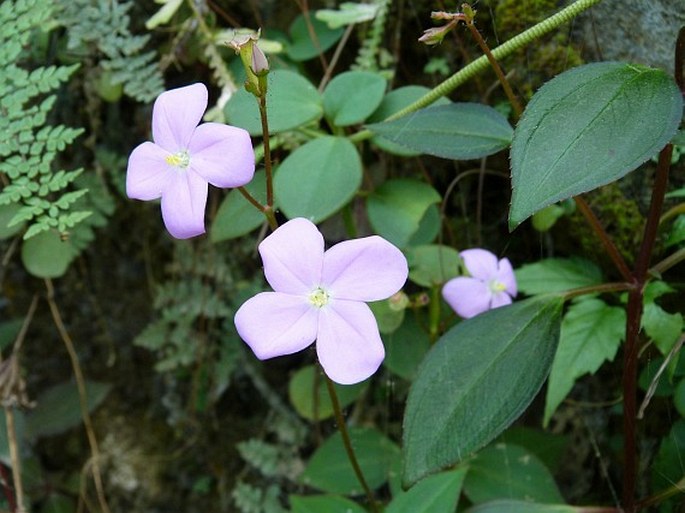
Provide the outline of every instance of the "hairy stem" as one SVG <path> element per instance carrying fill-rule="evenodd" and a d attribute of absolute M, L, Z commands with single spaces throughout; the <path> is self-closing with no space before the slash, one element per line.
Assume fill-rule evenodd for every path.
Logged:
<path fill-rule="evenodd" d="M 492 56 L 499 60 L 528 45 L 535 40 L 552 31 L 601 1 L 602 0 L 578 0 L 566 8 L 537 24 L 492 50 Z M 388 120 L 396 119 L 427 106 L 449 93 L 477 74 L 487 69 L 490 64 L 487 55 L 483 55 L 460 70 L 444 81 L 415 102 L 391 116 Z"/>
<path fill-rule="evenodd" d="M 82 418 L 91 450 L 91 457 L 93 469 L 93 478 L 100 507 L 104 513 L 111 513 L 105 496 L 103 483 L 99 464 L 100 462 L 100 454 L 97 440 L 90 415 L 84 377 L 73 342 L 64 324 L 58 307 L 54 299 L 54 288 L 51 280 L 46 277 L 45 282 L 47 293 L 47 299 L 54 322 L 68 352 L 76 382 L 78 391 Z"/>
<path fill-rule="evenodd" d="M 472 35 L 483 52 L 494 71 L 514 111 L 516 120 L 520 118 L 523 112 L 521 104 L 516 97 L 510 84 L 500 65 L 480 33 L 472 19 L 467 19 L 466 24 Z"/>
<path fill-rule="evenodd" d="M 374 513 L 381 513 L 373 493 L 366 480 L 356 457 L 342 412 L 340 404 L 335 387 L 331 379 L 324 373 L 325 378 L 328 391 L 334 411 L 336 422 L 342 438 L 345 449 L 356 476 L 359 482 L 366 494 L 370 509 Z"/>
<path fill-rule="evenodd" d="M 573 198 L 577 206 L 599 238 L 606 251 L 616 266 L 621 275 L 627 282 L 634 282 L 634 277 L 624 259 L 596 216 L 592 211 L 586 201 L 580 195 Z"/>
<path fill-rule="evenodd" d="M 630 291 L 628 299 L 624 358 L 623 383 L 624 467 L 622 505 L 626 513 L 635 513 L 636 509 L 635 499 L 638 467 L 637 455 L 636 432 L 637 405 L 636 398 L 640 322 L 641 318 L 644 289 L 648 276 L 648 269 L 657 233 L 659 220 L 666 191 L 673 146 L 668 143 L 660 153 L 655 178 L 649 212 L 633 275 L 636 287 Z"/>

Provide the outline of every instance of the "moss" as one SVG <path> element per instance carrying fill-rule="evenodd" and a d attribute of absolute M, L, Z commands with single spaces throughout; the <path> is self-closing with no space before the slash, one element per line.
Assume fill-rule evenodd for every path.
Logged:
<path fill-rule="evenodd" d="M 530 98 L 540 85 L 565 70 L 580 65 L 583 61 L 579 49 L 574 46 L 564 31 L 558 31 L 540 39 L 538 43 L 532 45 L 524 52 L 520 52 L 503 63 L 507 71 L 516 71 L 512 83 L 525 98 Z M 499 41 L 505 41 L 545 19 L 558 11 L 559 7 L 557 0 L 496 0 L 491 3 L 494 9 L 494 24 Z"/>
<path fill-rule="evenodd" d="M 636 201 L 626 197 L 617 184 L 613 183 L 590 193 L 585 196 L 586 200 L 606 231 L 612 239 L 629 266 L 634 261 L 643 230 L 644 218 Z M 576 212 L 571 216 L 570 243 L 576 246 L 575 253 L 585 254 L 591 259 L 607 263 L 606 268 L 614 267 L 597 237 L 580 212 Z"/>

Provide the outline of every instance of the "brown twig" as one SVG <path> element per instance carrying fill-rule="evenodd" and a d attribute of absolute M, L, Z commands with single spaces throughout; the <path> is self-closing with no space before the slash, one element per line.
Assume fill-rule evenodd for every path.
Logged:
<path fill-rule="evenodd" d="M 54 298 L 54 288 L 51 279 L 46 277 L 45 282 L 47 294 L 46 296 L 54 322 L 68 352 L 76 382 L 78 391 L 82 418 L 90 447 L 92 464 L 93 469 L 92 474 L 100 507 L 104 513 L 111 513 L 105 496 L 103 483 L 99 464 L 100 460 L 100 454 L 97 441 L 89 411 L 87 393 L 83 374 L 73 342 L 65 326 L 57 304 Z"/>

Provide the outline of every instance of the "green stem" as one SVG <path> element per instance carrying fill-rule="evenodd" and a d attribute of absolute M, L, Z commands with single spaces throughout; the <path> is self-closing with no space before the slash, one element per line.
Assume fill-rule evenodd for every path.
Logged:
<path fill-rule="evenodd" d="M 324 373 L 327 387 L 331 400 L 337 425 L 340 432 L 347 455 L 359 482 L 366 494 L 369 505 L 373 513 L 380 513 L 380 509 L 376 501 L 373 493 L 365 479 L 363 473 L 356 457 L 342 412 L 340 404 L 334 384 L 330 378 Z"/>
<path fill-rule="evenodd" d="M 502 44 L 492 50 L 491 55 L 496 59 L 501 60 L 562 25 L 596 4 L 603 0 L 578 0 L 569 6 Z M 413 103 L 384 120 L 389 121 L 394 120 L 428 106 L 451 92 L 476 75 L 487 69 L 490 65 L 487 55 L 483 55 L 467 65 Z M 361 130 L 349 138 L 353 142 L 358 142 L 371 138 L 374 134 L 369 130 Z"/>
<path fill-rule="evenodd" d="M 658 276 L 667 270 L 676 265 L 685 259 L 685 248 L 682 248 L 677 251 L 656 264 L 651 268 L 649 269 L 648 274 Z"/>
<path fill-rule="evenodd" d="M 635 285 L 631 282 L 616 282 L 614 283 L 605 283 L 603 284 L 576 288 L 568 291 L 563 294 L 564 300 L 569 300 L 578 296 L 596 293 L 603 293 L 625 291 L 633 289 Z"/>
<path fill-rule="evenodd" d="M 441 296 L 441 286 L 433 286 L 430 291 L 429 314 L 429 336 L 431 345 L 434 344 L 438 337 L 441 312 L 440 304 Z"/>
<path fill-rule="evenodd" d="M 267 115 L 266 96 L 265 90 L 259 97 L 259 108 L 263 139 L 264 159 L 266 178 L 267 206 L 273 208 L 273 182 L 272 163 L 270 145 L 270 139 Z"/>

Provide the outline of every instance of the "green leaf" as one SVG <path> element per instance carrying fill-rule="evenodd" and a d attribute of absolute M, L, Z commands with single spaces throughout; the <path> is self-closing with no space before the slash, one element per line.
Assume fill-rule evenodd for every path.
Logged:
<path fill-rule="evenodd" d="M 419 224 L 417 231 L 413 234 L 408 243 L 408 246 L 418 246 L 430 244 L 436 239 L 439 234 L 441 227 L 441 217 L 440 210 L 437 204 L 433 204 L 429 206 Z"/>
<path fill-rule="evenodd" d="M 164 5 L 152 16 L 146 21 L 145 25 L 146 29 L 150 30 L 160 25 L 167 24 L 182 4 L 183 0 L 157 0 L 155 1 Z"/>
<path fill-rule="evenodd" d="M 294 151 L 282 162 L 274 179 L 275 198 L 281 209 L 289 218 L 304 217 L 315 223 L 320 222 L 336 212 L 352 199 L 361 184 L 362 176 L 361 160 L 354 145 L 347 138 L 326 136 L 312 140 Z"/>
<path fill-rule="evenodd" d="M 635 169 L 659 151 L 675 134 L 682 116 L 682 97 L 672 78 L 662 70 L 615 62 L 606 62 L 585 65 L 563 73 L 547 83 L 533 96 L 515 130 L 511 151 L 512 186 L 513 190 L 509 221 L 512 230 L 535 212 L 553 203 L 589 191 L 618 179 Z"/>
<path fill-rule="evenodd" d="M 58 493 L 50 493 L 44 500 L 40 509 L 40 513 L 73 513 L 77 510 L 74 499 Z"/>
<path fill-rule="evenodd" d="M 268 87 L 267 100 L 267 115 L 270 134 L 288 131 L 321 118 L 323 114 L 322 100 L 315 87 L 305 78 L 300 74 L 287 70 L 275 70 L 270 72 L 267 78 Z M 234 94 L 224 108 L 226 119 L 230 124 L 243 128 L 253 135 L 262 135 L 262 129 L 257 101 L 253 95 L 242 88 Z"/>
<path fill-rule="evenodd" d="M 42 393 L 36 400 L 37 405 L 35 409 L 26 414 L 26 426 L 27 436 L 32 439 L 59 434 L 80 424 L 82 420 L 78 390 L 74 382 L 69 381 L 52 387 Z M 111 388 L 110 384 L 88 381 L 85 384 L 87 395 L 89 412 L 95 410 L 103 401 Z"/>
<path fill-rule="evenodd" d="M 386 350 L 386 354 L 383 364 L 391 371 L 401 377 L 408 380 L 413 380 L 416 374 L 419 365 L 430 348 L 430 342 L 428 333 L 419 325 L 414 315 L 406 315 L 403 324 L 393 333 L 383 335 L 383 339 Z"/>
<path fill-rule="evenodd" d="M 533 502 L 563 502 L 563 498 L 558 489 L 550 472 L 535 455 L 520 446 L 508 444 L 498 443 L 479 452 L 469 463 L 470 469 L 464 482 L 464 493 L 474 503 L 480 503 L 498 499 L 518 499 Z"/>
<path fill-rule="evenodd" d="M 676 409 L 681 416 L 681 417 L 685 417 L 685 379 L 681 379 L 678 383 L 675 388 L 674 393 L 673 402 Z"/>
<path fill-rule="evenodd" d="M 647 335 L 652 339 L 659 350 L 664 355 L 668 354 L 681 335 L 684 327 L 683 316 L 680 312 L 674 313 L 667 312 L 654 302 L 651 302 L 644 305 L 641 323 L 642 327 Z"/>
<path fill-rule="evenodd" d="M 460 274 L 461 259 L 458 252 L 451 247 L 438 245 L 426 245 L 422 246 L 412 247 L 407 250 L 407 257 L 410 270 L 409 277 L 411 281 L 424 287 L 430 287 L 443 284 L 450 279 Z"/>
<path fill-rule="evenodd" d="M 671 488 L 673 485 L 681 481 L 685 473 L 683 466 L 683 455 L 682 448 L 685 447 L 685 420 L 679 419 L 673 425 L 669 434 L 662 439 L 658 452 L 651 468 L 652 490 L 662 490 Z"/>
<path fill-rule="evenodd" d="M 366 510 L 356 503 L 347 498 L 335 495 L 300 496 L 294 495 L 290 495 L 291 513 L 367 513 Z"/>
<path fill-rule="evenodd" d="M 550 258 L 531 264 L 524 265 L 516 270 L 515 274 L 519 291 L 527 295 L 531 295 L 560 292 L 582 287 L 586 287 L 603 283 L 603 277 L 601 271 L 593 262 L 580 258 Z"/>
<path fill-rule="evenodd" d="M 347 456 L 340 433 L 336 432 L 320 446 L 312 456 L 301 478 L 302 483 L 327 492 L 348 495 L 359 495 L 363 492 Z M 359 464 L 370 488 L 375 489 L 387 481 L 390 468 L 400 456 L 399 448 L 391 441 L 375 429 L 358 427 L 349 429 L 351 441 L 356 453 Z"/>
<path fill-rule="evenodd" d="M 368 119 L 368 123 L 380 123 L 392 115 L 416 101 L 431 90 L 423 86 L 411 85 L 396 89 L 387 93 L 376 110 Z M 398 144 L 394 143 L 383 137 L 376 135 L 371 140 L 375 145 L 389 153 L 405 157 L 420 155 L 420 152 L 415 151 Z M 445 105 L 451 103 L 448 98 L 442 97 L 432 105 Z"/>
<path fill-rule="evenodd" d="M 318 387 L 314 387 L 315 378 L 319 370 L 311 364 L 300 369 L 291 378 L 289 384 L 289 398 L 296 411 L 302 416 L 310 420 L 321 420 L 331 417 L 334 412 L 326 384 L 325 377 L 318 375 Z M 352 403 L 361 393 L 365 386 L 364 382 L 349 386 L 334 384 L 342 408 Z M 314 414 L 314 404 L 317 404 L 318 410 L 317 415 Z"/>
<path fill-rule="evenodd" d="M 596 508 L 585 506 L 576 507 L 563 504 L 537 504 L 526 501 L 502 500 L 495 500 L 469 508 L 465 513 L 602 513 L 607 509 L 599 507 Z"/>
<path fill-rule="evenodd" d="M 594 374 L 604 361 L 612 361 L 625 334 L 625 312 L 623 308 L 610 306 L 597 298 L 586 298 L 572 305 L 563 319 L 558 350 L 553 362 L 547 390 L 544 418 L 543 424 L 546 426 L 557 407 L 570 392 L 577 378 L 587 373 Z"/>
<path fill-rule="evenodd" d="M 465 466 L 454 470 L 440 473 L 427 477 L 419 482 L 410 489 L 394 498 L 385 510 L 385 513 L 420 513 L 451 512 L 455 511 L 464 479 L 469 468 Z"/>
<path fill-rule="evenodd" d="M 330 29 L 324 22 L 317 19 L 309 12 L 309 22 L 316 36 L 316 43 L 312 41 L 310 30 L 307 21 L 303 15 L 299 15 L 291 25 L 289 31 L 292 42 L 286 47 L 286 51 L 289 57 L 295 61 L 305 61 L 315 57 L 324 52 L 336 43 L 343 33 L 343 28 Z"/>
<path fill-rule="evenodd" d="M 438 192 L 430 186 L 420 181 L 408 179 L 393 179 L 387 181 L 375 190 L 367 199 L 367 211 L 370 223 L 374 231 L 400 248 L 405 247 L 411 238 L 418 230 L 421 222 L 429 207 L 434 204 L 439 202 L 441 198 Z"/>
<path fill-rule="evenodd" d="M 317 19 L 326 23 L 331 29 L 335 29 L 344 26 L 371 20 L 375 17 L 380 8 L 380 4 L 370 4 L 347 2 L 343 2 L 340 6 L 339 10 L 326 9 L 318 10 L 315 15 Z"/>
<path fill-rule="evenodd" d="M 22 261 L 28 272 L 37 277 L 42 278 L 56 278 L 62 276 L 66 271 L 71 261 L 75 254 L 75 251 L 69 241 L 62 241 L 59 234 L 55 231 L 49 230 L 38 234 L 29 239 L 24 241 L 21 251 L 21 255 Z"/>
<path fill-rule="evenodd" d="M 210 240 L 214 243 L 242 236 L 259 227 L 266 219 L 263 213 L 247 201 L 243 195 L 237 190 L 231 190 L 222 202 L 210 230 Z M 256 172 L 252 181 L 244 187 L 259 203 L 266 204 L 266 180 L 264 172 Z"/>
<path fill-rule="evenodd" d="M 512 444 L 520 446 L 535 454 L 545 466 L 554 472 L 558 469 L 563 460 L 563 456 L 569 444 L 569 439 L 565 436 L 547 431 L 543 431 L 522 426 L 515 425 L 505 431 L 496 441 L 507 444 Z"/>
<path fill-rule="evenodd" d="M 404 306 L 397 308 L 391 299 L 384 300 L 368 303 L 376 319 L 380 333 L 384 334 L 394 332 L 402 324 L 406 310 Z"/>
<path fill-rule="evenodd" d="M 544 208 L 533 215 L 532 222 L 534 229 L 541 232 L 545 232 L 551 229 L 559 218 L 565 214 L 564 208 L 555 204 Z"/>
<path fill-rule="evenodd" d="M 409 485 L 424 476 L 461 461 L 496 437 L 522 413 L 538 392 L 548 373 L 558 343 L 562 298 L 554 296 L 540 296 L 489 311 L 460 323 L 443 335 L 424 359 L 408 398 L 404 420 L 404 482 Z"/>
<path fill-rule="evenodd" d="M 323 104 L 325 116 L 335 125 L 341 127 L 360 123 L 373 113 L 383 98 L 386 86 L 385 78 L 376 73 L 361 71 L 350 71 L 338 75 L 329 83 L 323 93 Z"/>
<path fill-rule="evenodd" d="M 489 106 L 471 103 L 454 103 L 446 105 L 435 105 L 404 116 L 396 120 L 368 125 L 368 129 L 392 142 L 420 152 L 444 158 L 462 160 L 475 159 L 493 154 L 509 146 L 513 131 L 505 117 Z"/>
<path fill-rule="evenodd" d="M 674 220 L 673 224 L 668 232 L 668 236 L 665 243 L 665 247 L 681 244 L 685 239 L 685 215 L 680 215 Z"/>
<path fill-rule="evenodd" d="M 21 209 L 21 205 L 16 203 L 12 203 L 5 205 L 0 205 L 0 240 L 9 238 L 19 232 L 24 228 L 23 223 L 17 223 L 11 226 L 8 226 L 9 223 Z"/>

